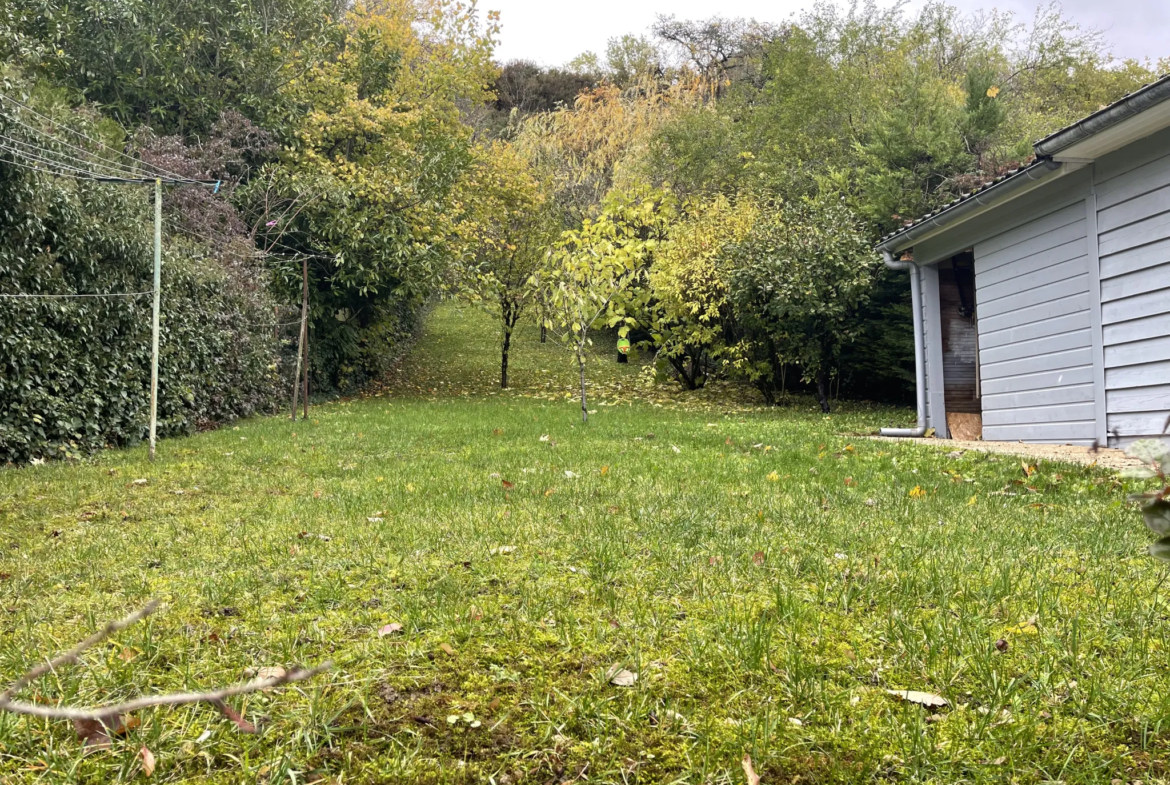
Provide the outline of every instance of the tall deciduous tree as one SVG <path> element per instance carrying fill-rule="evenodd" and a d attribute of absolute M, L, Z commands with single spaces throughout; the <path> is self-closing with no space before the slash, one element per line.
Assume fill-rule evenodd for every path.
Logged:
<path fill-rule="evenodd" d="M 350 386 L 379 371 L 388 353 L 384 334 L 403 308 L 423 301 L 442 280 L 453 258 L 455 221 L 466 198 L 460 187 L 471 164 L 471 129 L 462 122 L 461 105 L 485 103 L 496 71 L 491 59 L 496 31 L 494 17 L 482 26 L 474 7 L 454 0 L 386 0 L 367 6 L 359 5 L 347 16 L 344 47 L 336 58 L 319 64 L 289 86 L 291 97 L 307 111 L 281 164 L 257 180 L 250 196 L 269 213 L 261 243 L 309 256 L 314 328 L 318 346 L 331 352 L 313 365 L 327 370 L 329 386 Z M 300 292 L 300 259 L 280 271 L 292 295 Z"/>
<path fill-rule="evenodd" d="M 273 131 L 287 127 L 294 111 L 283 88 L 307 69 L 335 52 L 341 30 L 336 24 L 346 6 L 336 0 L 124 0 L 117 2 L 64 3 L 47 0 L 7 4 L 12 10 L 1 19 L 0 56 L 33 74 L 74 90 L 126 125 L 149 124 L 161 133 L 206 134 L 225 110 L 235 110 Z"/>
<path fill-rule="evenodd" d="M 467 300 L 482 307 L 499 320 L 501 331 L 500 386 L 507 389 L 509 364 L 513 333 L 521 317 L 533 306 L 539 292 L 535 276 L 558 236 L 561 227 L 551 208 L 546 188 L 534 175 L 526 161 L 510 146 L 501 141 L 475 149 L 475 162 L 462 188 L 468 199 L 466 214 L 457 229 L 461 245 L 461 258 L 455 269 L 459 292 Z"/>

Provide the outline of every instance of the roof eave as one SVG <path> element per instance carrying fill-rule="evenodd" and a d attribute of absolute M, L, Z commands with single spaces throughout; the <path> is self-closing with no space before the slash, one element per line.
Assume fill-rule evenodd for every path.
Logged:
<path fill-rule="evenodd" d="M 1065 169 L 1065 164 L 1048 160 L 1039 160 L 998 182 L 957 201 L 907 228 L 883 238 L 876 248 L 879 252 L 896 253 L 911 247 L 916 243 L 950 228 L 1029 191 L 1047 181 L 1051 173 Z"/>
<path fill-rule="evenodd" d="M 1038 158 L 1051 158 L 1057 156 L 1063 151 L 1094 136 L 1117 126 L 1157 105 L 1170 99 L 1170 75 L 1167 75 L 1087 117 L 1035 143 L 1034 150 Z"/>

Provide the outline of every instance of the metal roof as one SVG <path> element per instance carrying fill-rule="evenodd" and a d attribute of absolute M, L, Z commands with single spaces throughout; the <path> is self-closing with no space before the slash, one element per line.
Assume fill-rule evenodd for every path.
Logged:
<path fill-rule="evenodd" d="M 926 223 L 934 221 L 945 213 L 949 213 L 1014 179 L 1029 174 L 1039 167 L 1049 165 L 1052 153 L 1069 146 L 1118 123 L 1156 103 L 1170 99 L 1170 74 L 1166 74 L 1153 82 L 1148 83 L 1088 116 L 1052 133 L 1035 143 L 1033 147 L 1036 154 L 1032 159 L 1019 167 L 987 181 L 943 206 L 912 221 L 883 237 L 878 244 L 879 248 L 891 249 L 892 241 L 909 233 Z"/>

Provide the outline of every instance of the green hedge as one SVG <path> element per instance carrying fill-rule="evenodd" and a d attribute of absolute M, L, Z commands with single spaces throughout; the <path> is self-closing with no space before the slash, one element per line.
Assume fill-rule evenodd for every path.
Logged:
<path fill-rule="evenodd" d="M 49 457 L 74 457 L 109 446 L 132 444 L 147 437 L 149 409 L 151 297 L 124 298 L 0 299 L 0 464 Z M 207 256 L 196 247 L 168 244 L 163 270 L 159 419 L 161 436 L 181 434 L 272 408 L 276 401 L 278 347 L 273 328 L 274 303 L 258 274 Z M 133 185 L 84 182 L 41 175 L 0 160 L 0 294 L 57 294 L 141 292 L 151 289 L 153 254 L 149 189 Z"/>

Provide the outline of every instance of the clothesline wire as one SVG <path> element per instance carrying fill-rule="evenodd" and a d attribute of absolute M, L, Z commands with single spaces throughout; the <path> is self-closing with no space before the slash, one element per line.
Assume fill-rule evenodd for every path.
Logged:
<path fill-rule="evenodd" d="M 152 289 L 151 291 L 123 293 L 75 293 L 53 294 L 22 293 L 10 294 L 0 293 L 0 298 L 9 299 L 19 299 L 23 298 L 40 299 L 96 298 L 140 297 L 154 294 Z"/>
<path fill-rule="evenodd" d="M 18 99 L 0 92 L 0 99 L 7 100 L 35 116 L 53 125 L 58 126 L 80 138 L 127 160 L 137 165 L 146 167 L 174 179 L 188 179 L 176 173 L 168 170 L 160 166 L 136 159 L 122 151 L 115 150 L 99 140 L 93 138 L 80 131 L 66 126 L 39 112 Z"/>
<path fill-rule="evenodd" d="M 82 168 L 86 171 L 97 169 L 102 170 L 94 173 L 106 176 L 127 177 L 135 177 L 138 173 L 104 162 L 98 162 L 82 159 L 63 151 L 51 149 L 39 144 L 7 135 L 0 134 L 0 139 L 28 150 L 13 151 L 49 159 L 55 163 L 73 168 Z M 81 167 L 74 167 L 77 163 Z M 63 163 L 61 159 L 67 162 Z"/>

